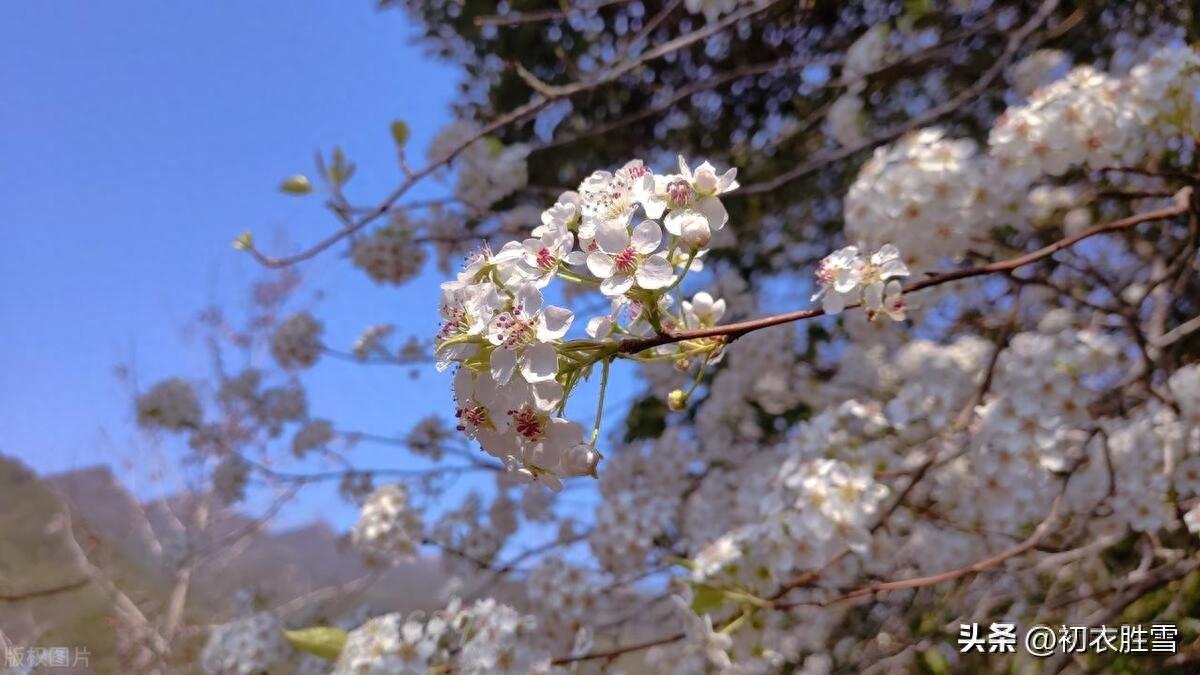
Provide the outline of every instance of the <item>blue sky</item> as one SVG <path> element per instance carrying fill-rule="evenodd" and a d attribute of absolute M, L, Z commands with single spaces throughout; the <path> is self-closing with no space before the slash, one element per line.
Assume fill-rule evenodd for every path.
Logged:
<path fill-rule="evenodd" d="M 181 326 L 206 304 L 238 305 L 262 269 L 229 246 L 235 234 L 251 228 L 264 246 L 283 233 L 292 246 L 315 240 L 333 225 L 316 200 L 283 196 L 275 189 L 282 177 L 310 169 L 314 150 L 340 145 L 360 165 L 349 195 L 364 204 L 390 191 L 397 179 L 389 121 L 405 118 L 413 129 L 413 150 L 418 152 L 444 123 L 459 71 L 424 57 L 402 12 L 376 12 L 370 0 L 346 2 L 162 3 L 8 3 L 0 12 L 0 151 L 6 168 L 0 181 L 0 318 L 0 449 L 46 473 L 106 462 L 129 454 L 135 434 L 127 391 L 112 374 L 116 363 L 132 361 L 142 383 L 175 374 L 204 375 L 205 358 L 198 344 L 185 340 Z M 430 333 L 435 327 L 437 271 L 399 290 L 375 287 L 336 255 L 326 255 L 302 268 L 310 288 L 320 288 L 327 296 L 317 309 L 332 343 L 348 346 L 365 324 L 397 322 L 402 333 Z M 308 376 L 312 412 L 367 431 L 399 434 L 419 417 L 447 406 L 450 397 L 431 396 L 429 378 L 414 384 L 402 371 L 326 362 Z M 306 498 L 294 519 L 322 513 L 343 526 L 353 514 L 320 491 Z M 364 466 L 400 465 L 394 448 L 362 446 L 355 459 Z M 413 192 L 414 199 L 443 193 L 433 183 Z M 157 488 L 138 487 L 145 497 Z"/>

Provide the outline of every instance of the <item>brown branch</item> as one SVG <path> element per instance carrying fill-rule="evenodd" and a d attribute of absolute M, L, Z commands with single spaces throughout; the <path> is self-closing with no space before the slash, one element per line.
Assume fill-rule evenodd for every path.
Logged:
<path fill-rule="evenodd" d="M 956 111 L 984 93 L 1011 63 L 1026 40 L 1049 16 L 1057 6 L 1059 0 L 1045 0 L 1036 13 L 1019 29 L 1012 34 L 1002 54 L 975 82 L 950 100 L 906 121 L 886 128 L 865 141 L 816 156 L 792 169 L 766 181 L 747 185 L 732 195 L 765 193 L 774 190 L 794 180 L 814 172 L 829 164 L 849 157 L 862 151 L 893 140 L 915 129 L 926 126 Z"/>
<path fill-rule="evenodd" d="M 348 220 L 344 227 L 303 251 L 289 256 L 275 257 L 264 255 L 251 241 L 240 245 L 262 265 L 272 268 L 286 267 L 311 258 L 342 240 L 360 231 L 386 213 L 416 184 L 450 162 L 467 147 L 493 132 L 536 115 L 556 101 L 595 88 L 612 81 L 636 68 L 705 39 L 742 20 L 765 11 L 781 0 L 771 0 L 764 3 L 751 5 L 701 29 L 676 38 L 645 52 L 636 58 L 623 61 L 593 79 L 560 86 L 538 82 L 534 87 L 539 94 L 526 103 L 484 125 L 476 134 L 460 143 L 446 156 L 430 163 L 419 170 L 414 171 L 405 166 L 406 179 L 379 204 L 354 220 Z"/>
<path fill-rule="evenodd" d="M 244 247 L 260 264 L 272 268 L 283 268 L 311 258 L 345 238 L 360 231 L 386 213 L 417 183 L 451 161 L 471 144 L 501 128 L 536 114 L 553 102 L 551 98 L 537 97 L 484 126 L 475 134 L 458 145 L 445 157 L 430 163 L 420 170 L 408 173 L 404 181 L 379 204 L 331 235 L 297 254 L 280 257 L 267 256 L 258 250 L 252 242 Z"/>
<path fill-rule="evenodd" d="M 592 660 L 614 658 L 624 654 L 642 650 L 683 640 L 686 636 L 682 633 L 677 633 L 672 635 L 643 642 L 623 646 L 607 650 L 590 652 L 586 654 L 575 656 L 559 657 L 552 660 L 552 665 L 562 665 Z"/>
<path fill-rule="evenodd" d="M 1174 205 L 1089 228 L 1077 234 L 1057 241 L 1033 252 L 1005 260 L 935 275 L 906 285 L 902 291 L 907 294 L 963 279 L 1000 273 L 1009 273 L 1021 267 L 1040 261 L 1093 236 L 1132 228 L 1144 223 L 1178 216 L 1188 211 L 1192 192 L 1190 186 L 1176 193 Z M 619 345 L 619 353 L 633 354 L 659 346 L 697 339 L 720 338 L 731 341 L 753 331 L 825 315 L 823 308 L 817 307 L 740 322 L 692 330 L 671 332 L 643 338 L 625 338 Z M 859 306 L 861 302 L 847 305 L 847 309 Z"/>
<path fill-rule="evenodd" d="M 498 26 L 503 27 L 565 19 L 573 14 L 584 14 L 591 11 L 595 11 L 608 6 L 626 3 L 630 0 L 600 0 L 592 4 L 581 4 L 564 10 L 556 9 L 549 9 L 507 14 L 508 15 L 487 15 L 475 17 L 473 22 L 477 27 L 492 26 Z"/>
<path fill-rule="evenodd" d="M 787 609 L 803 605 L 825 606 L 846 601 L 893 591 L 919 588 L 943 583 L 982 572 L 1002 564 L 1037 547 L 1056 522 L 1065 492 L 1066 481 L 1064 480 L 1063 487 L 1052 503 L 1048 514 L 1027 538 L 1019 543 L 992 556 L 978 561 L 970 565 L 940 573 L 913 578 L 884 582 L 877 582 L 822 601 L 775 602 L 774 609 Z"/>
<path fill-rule="evenodd" d="M 76 581 L 58 586 L 15 594 L 0 595 L 0 603 L 16 603 L 39 598 L 47 597 L 69 592 L 80 589 L 91 583 L 92 579 L 89 576 Z"/>

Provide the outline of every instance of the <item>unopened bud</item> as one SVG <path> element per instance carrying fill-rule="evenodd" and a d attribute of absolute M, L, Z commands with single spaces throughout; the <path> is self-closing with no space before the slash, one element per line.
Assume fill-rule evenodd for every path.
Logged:
<path fill-rule="evenodd" d="M 680 238 L 686 247 L 692 249 L 697 249 L 707 247 L 711 240 L 711 231 L 707 220 L 702 217 L 686 219 L 682 224 Z"/>
<path fill-rule="evenodd" d="M 706 162 L 697 168 L 693 176 L 693 182 L 697 191 L 702 194 L 710 194 L 715 193 L 719 185 L 719 179 L 713 167 Z"/>
<path fill-rule="evenodd" d="M 687 406 L 688 400 L 688 394 L 679 388 L 670 392 L 667 398 L 668 406 L 669 409 L 676 412 L 684 410 Z"/>
<path fill-rule="evenodd" d="M 572 476 L 581 476 L 588 475 L 596 477 L 596 468 L 602 456 L 595 448 L 587 444 L 579 444 L 568 450 L 564 455 L 562 462 L 562 467 L 565 475 Z"/>
<path fill-rule="evenodd" d="M 674 367 L 681 372 L 688 372 L 691 367 L 691 360 L 686 358 L 680 358 L 674 362 Z"/>

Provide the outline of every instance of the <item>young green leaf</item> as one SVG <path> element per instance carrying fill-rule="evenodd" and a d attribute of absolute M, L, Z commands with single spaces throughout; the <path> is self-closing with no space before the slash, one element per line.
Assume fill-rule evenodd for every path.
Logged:
<path fill-rule="evenodd" d="M 325 626 L 320 626 L 290 631 L 284 631 L 285 636 L 295 649 L 329 660 L 334 660 L 339 656 L 347 640 L 347 633 L 341 629 Z"/>
<path fill-rule="evenodd" d="M 233 248 L 240 250 L 247 250 L 251 248 L 253 244 L 253 236 L 251 230 L 246 230 L 237 236 L 233 243 Z"/>
<path fill-rule="evenodd" d="M 718 608 L 724 603 L 726 595 L 723 590 L 702 584 L 693 584 L 693 595 L 692 608 L 695 613 L 702 614 L 709 612 Z"/>

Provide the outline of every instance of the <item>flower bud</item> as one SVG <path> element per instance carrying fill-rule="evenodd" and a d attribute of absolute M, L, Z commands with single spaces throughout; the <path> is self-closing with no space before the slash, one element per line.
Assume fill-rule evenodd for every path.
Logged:
<path fill-rule="evenodd" d="M 678 371 L 683 372 L 687 372 L 690 370 L 692 363 L 690 359 L 686 358 L 681 358 L 674 361 L 674 366 Z"/>
<path fill-rule="evenodd" d="M 687 393 L 680 389 L 675 389 L 669 393 L 667 398 L 668 408 L 672 411 L 678 412 L 683 410 L 687 407 L 688 399 L 689 398 Z"/>
<path fill-rule="evenodd" d="M 596 467 L 602 456 L 595 448 L 590 445 L 581 443 L 567 450 L 562 457 L 562 468 L 565 476 L 581 476 L 588 475 L 596 477 Z"/>
<path fill-rule="evenodd" d="M 719 179 L 715 172 L 715 168 L 706 162 L 697 168 L 693 176 L 693 182 L 697 191 L 703 194 L 711 194 L 716 192 L 719 184 Z"/>
<path fill-rule="evenodd" d="M 711 242 L 711 231 L 707 219 L 702 217 L 685 219 L 681 224 L 681 232 L 680 239 L 687 248 L 694 249 L 704 248 Z"/>

